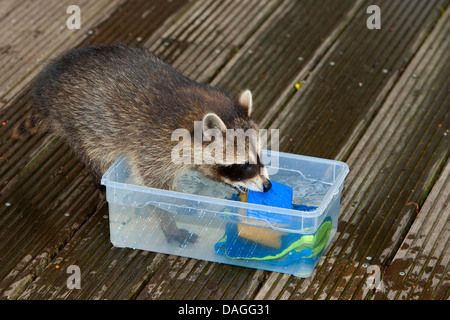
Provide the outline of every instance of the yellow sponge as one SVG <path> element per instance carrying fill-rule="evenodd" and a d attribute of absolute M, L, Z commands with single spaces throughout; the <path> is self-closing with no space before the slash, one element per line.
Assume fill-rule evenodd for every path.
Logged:
<path fill-rule="evenodd" d="M 281 248 L 281 236 L 286 235 L 288 233 L 278 231 L 268 228 L 266 222 L 260 222 L 257 220 L 252 219 L 250 220 L 246 218 L 241 218 L 240 221 L 242 222 L 247 221 L 251 221 L 252 225 L 245 224 L 241 223 L 237 225 L 238 229 L 238 235 L 243 238 L 253 241 L 272 248 L 277 249 Z M 240 196 L 240 201 L 247 202 L 248 193 L 241 193 Z M 254 226 L 259 223 L 262 226 Z"/>

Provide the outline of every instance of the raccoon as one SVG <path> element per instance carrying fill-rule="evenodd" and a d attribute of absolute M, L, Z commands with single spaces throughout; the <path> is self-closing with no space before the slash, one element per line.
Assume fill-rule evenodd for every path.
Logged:
<path fill-rule="evenodd" d="M 171 139 L 172 132 L 182 127 L 194 135 L 194 122 L 202 121 L 202 130 L 216 129 L 225 137 L 227 129 L 258 130 L 257 125 L 250 118 L 253 103 L 251 91 L 245 89 L 235 100 L 219 89 L 187 78 L 160 57 L 145 48 L 122 44 L 94 46 L 73 50 L 50 62 L 39 75 L 32 90 L 34 103 L 31 117 L 22 123 L 14 133 L 15 137 L 38 130 L 49 130 L 64 138 L 76 155 L 82 159 L 97 183 L 118 156 L 123 155 L 127 158 L 131 173 L 139 184 L 149 187 L 176 190 L 177 178 L 187 169 L 197 170 L 210 179 L 231 185 L 241 191 L 248 189 L 267 192 L 272 186 L 264 166 L 261 162 L 258 147 L 252 155 L 249 147 L 245 148 L 247 154 L 243 163 L 221 161 L 212 164 L 174 163 L 171 158 L 171 151 L 178 142 Z M 162 223 L 167 239 L 184 242 L 187 237 L 196 238 L 185 230 L 178 229 L 172 218 L 164 218 Z M 202 141 L 202 149 L 208 144 Z M 257 146 L 259 141 L 253 141 Z"/>

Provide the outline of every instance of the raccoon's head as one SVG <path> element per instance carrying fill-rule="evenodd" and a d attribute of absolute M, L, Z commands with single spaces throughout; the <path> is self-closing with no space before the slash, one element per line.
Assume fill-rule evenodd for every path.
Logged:
<path fill-rule="evenodd" d="M 199 170 L 212 179 L 229 185 L 235 188 L 241 192 L 245 192 L 248 189 L 256 191 L 266 192 L 270 189 L 272 185 L 269 179 L 267 169 L 261 161 L 260 152 L 260 143 L 259 130 L 256 124 L 252 121 L 250 117 L 252 110 L 252 96 L 250 91 L 247 90 L 240 94 L 233 106 L 233 112 L 222 113 L 220 117 L 217 113 L 209 113 L 204 116 L 203 121 L 203 138 L 210 142 L 203 145 L 204 154 L 209 154 L 215 159 L 214 163 L 199 166 Z"/>

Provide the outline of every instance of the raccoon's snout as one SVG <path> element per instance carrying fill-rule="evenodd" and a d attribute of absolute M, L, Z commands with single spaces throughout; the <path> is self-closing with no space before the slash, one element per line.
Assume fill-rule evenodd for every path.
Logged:
<path fill-rule="evenodd" d="M 271 181 L 269 179 L 265 179 L 265 181 L 263 183 L 263 192 L 266 192 L 270 190 L 272 186 Z"/>

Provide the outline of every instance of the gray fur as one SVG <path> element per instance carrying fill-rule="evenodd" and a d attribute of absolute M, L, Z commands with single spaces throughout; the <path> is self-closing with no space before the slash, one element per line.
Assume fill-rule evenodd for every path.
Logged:
<path fill-rule="evenodd" d="M 133 173 L 139 183 L 148 186 L 158 188 L 174 189 L 177 175 L 190 166 L 181 164 L 174 164 L 171 160 L 171 151 L 176 142 L 170 140 L 171 134 L 175 129 L 184 128 L 193 133 L 193 121 L 201 121 L 206 114 L 215 113 L 228 128 L 240 128 L 245 130 L 256 126 L 249 116 L 251 106 L 242 105 L 239 99 L 233 100 L 220 90 L 192 80 L 182 75 L 162 59 L 146 49 L 120 44 L 118 45 L 89 47 L 71 51 L 51 62 L 38 77 L 33 92 L 35 100 L 33 115 L 33 121 L 65 138 L 73 150 L 85 163 L 95 178 L 99 179 L 116 158 L 122 154 L 127 158 Z M 212 178 L 221 181 L 215 166 L 200 166 L 196 168 Z M 245 101 L 251 101 L 247 93 Z"/>

